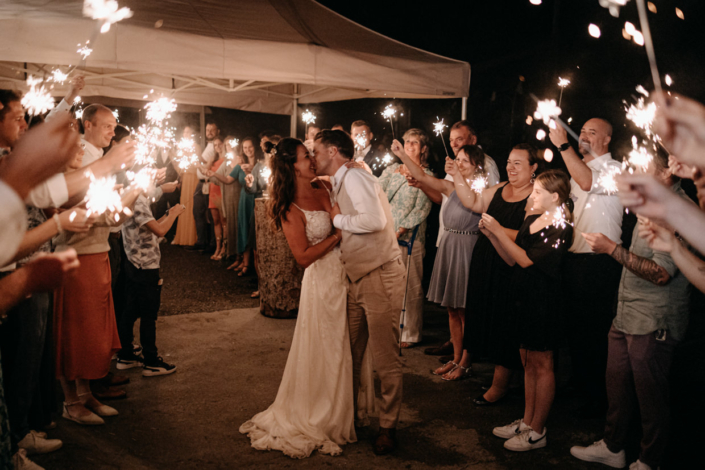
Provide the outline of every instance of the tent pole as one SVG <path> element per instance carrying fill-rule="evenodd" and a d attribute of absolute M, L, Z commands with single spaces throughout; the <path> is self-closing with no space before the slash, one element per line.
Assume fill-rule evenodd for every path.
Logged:
<path fill-rule="evenodd" d="M 294 91 L 293 106 L 290 123 L 290 137 L 296 138 L 297 130 L 298 103 L 299 84 L 294 84 Z"/>
<path fill-rule="evenodd" d="M 200 118 L 201 142 L 201 146 L 204 150 L 206 141 L 205 132 L 205 126 L 206 128 L 205 119 L 205 106 L 201 106 Z"/>
<path fill-rule="evenodd" d="M 467 97 L 463 97 L 462 100 L 461 116 L 461 120 L 466 120 L 467 118 Z"/>

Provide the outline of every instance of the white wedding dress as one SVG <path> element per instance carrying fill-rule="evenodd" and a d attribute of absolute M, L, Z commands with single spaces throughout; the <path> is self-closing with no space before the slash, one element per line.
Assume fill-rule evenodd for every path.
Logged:
<path fill-rule="evenodd" d="M 259 413 L 240 427 L 240 432 L 248 435 L 254 448 L 260 450 L 278 450 L 293 458 L 306 458 L 317 448 L 320 453 L 337 455 L 342 452 L 341 445 L 356 441 L 352 375 L 352 359 L 350 347 L 346 305 L 347 300 L 347 280 L 337 247 L 304 270 L 298 316 L 290 351 L 275 402 L 266 410 Z M 332 227 L 328 211 L 303 211 L 306 218 L 306 234 L 310 247 L 329 237 Z M 366 412 L 374 407 L 374 395 L 370 357 L 366 355 L 358 402 L 358 418 L 364 420 Z"/>

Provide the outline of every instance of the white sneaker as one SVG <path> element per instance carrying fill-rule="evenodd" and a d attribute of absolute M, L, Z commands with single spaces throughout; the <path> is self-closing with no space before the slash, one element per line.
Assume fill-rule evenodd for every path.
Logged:
<path fill-rule="evenodd" d="M 17 453 L 14 454 L 12 458 L 12 463 L 15 470 L 44 470 L 44 468 L 36 464 L 30 460 L 26 456 L 26 451 L 20 448 Z"/>
<path fill-rule="evenodd" d="M 57 450 L 62 447 L 62 441 L 57 439 L 47 439 L 43 433 L 39 433 L 36 431 L 30 431 L 22 440 L 18 442 L 18 447 L 25 450 L 28 455 L 49 453 Z"/>
<path fill-rule="evenodd" d="M 517 435 L 509 439 L 504 443 L 504 447 L 509 450 L 520 452 L 542 448 L 546 446 L 547 442 L 546 435 L 547 437 L 547 431 L 545 428 L 542 436 L 534 432 L 528 425 L 527 428 L 522 431 Z"/>
<path fill-rule="evenodd" d="M 652 470 L 652 468 L 648 465 L 644 463 L 639 460 L 637 460 L 629 466 L 629 470 Z M 657 470 L 660 470 L 660 467 L 658 467 Z"/>
<path fill-rule="evenodd" d="M 496 436 L 505 439 L 509 439 L 519 434 L 524 430 L 530 428 L 530 427 L 523 422 L 523 419 L 518 419 L 511 423 L 511 424 L 499 427 L 495 427 L 492 432 Z"/>
<path fill-rule="evenodd" d="M 600 440 L 587 447 L 575 446 L 570 449 L 571 454 L 575 457 L 584 461 L 601 463 L 614 468 L 624 468 L 626 465 L 625 454 L 624 450 L 614 453 L 610 451 L 604 441 L 605 440 Z"/>

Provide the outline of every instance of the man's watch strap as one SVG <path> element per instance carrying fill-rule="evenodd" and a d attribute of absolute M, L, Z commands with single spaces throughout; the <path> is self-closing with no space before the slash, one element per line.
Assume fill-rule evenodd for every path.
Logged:
<path fill-rule="evenodd" d="M 560 152 L 563 152 L 567 150 L 571 147 L 569 143 L 567 142 L 558 147 L 558 148 Z"/>

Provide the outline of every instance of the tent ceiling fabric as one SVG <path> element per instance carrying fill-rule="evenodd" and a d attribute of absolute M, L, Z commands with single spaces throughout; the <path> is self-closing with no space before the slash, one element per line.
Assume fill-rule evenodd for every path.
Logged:
<path fill-rule="evenodd" d="M 471 65 L 420 50 L 383 36 L 354 23 L 311 0 L 120 0 L 120 5 L 130 7 L 135 15 L 113 26 L 109 32 L 100 36 L 86 64 L 87 84 L 86 94 L 99 94 L 120 98 L 140 99 L 151 88 L 172 95 L 179 102 L 283 114 L 292 113 L 294 97 L 303 103 L 372 97 L 425 98 L 453 98 L 468 97 Z M 95 30 L 96 22 L 82 17 L 83 0 L 4 0 L 0 4 L 0 71 L 0 84 L 17 86 L 25 63 L 31 72 L 41 65 L 75 65 L 80 61 L 74 45 L 85 43 Z"/>

